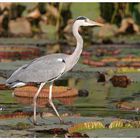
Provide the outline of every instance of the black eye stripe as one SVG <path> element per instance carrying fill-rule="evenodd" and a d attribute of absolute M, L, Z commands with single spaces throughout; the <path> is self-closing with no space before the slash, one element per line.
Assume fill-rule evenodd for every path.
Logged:
<path fill-rule="evenodd" d="M 76 19 L 77 20 L 86 20 L 88 18 L 81 16 Z"/>

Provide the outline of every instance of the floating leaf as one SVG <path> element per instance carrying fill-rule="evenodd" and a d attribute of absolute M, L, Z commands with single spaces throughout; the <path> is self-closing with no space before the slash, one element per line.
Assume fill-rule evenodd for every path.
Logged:
<path fill-rule="evenodd" d="M 0 119 L 7 119 L 18 118 L 22 118 L 31 117 L 33 114 L 33 112 L 15 112 L 17 113 L 7 114 L 2 114 L 0 115 Z"/>
<path fill-rule="evenodd" d="M 60 86 L 59 87 L 55 86 L 53 88 L 53 97 L 60 97 L 58 98 L 63 97 L 77 96 L 78 94 L 78 90 L 73 88 L 66 87 Z M 16 88 L 14 91 L 15 96 L 22 97 L 34 97 L 35 93 L 37 92 L 38 88 L 33 86 L 26 86 L 24 87 Z M 44 87 L 41 91 L 38 97 L 48 97 L 49 95 L 49 87 Z"/>
<path fill-rule="evenodd" d="M 131 67 L 123 67 L 121 68 L 117 68 L 115 72 L 118 73 L 127 73 L 140 72 L 139 69 L 138 69 Z"/>
<path fill-rule="evenodd" d="M 16 101 L 21 104 L 26 105 L 32 105 L 33 101 L 33 98 L 19 97 L 15 96 Z M 66 97 L 60 97 L 62 98 L 58 98 L 56 99 L 62 103 L 62 104 L 67 105 L 72 105 L 76 98 L 77 97 L 68 97 L 70 98 Z M 37 101 L 37 106 L 40 107 L 47 107 L 45 106 L 50 104 L 49 103 L 47 96 L 46 98 L 38 98 Z"/>
<path fill-rule="evenodd" d="M 67 138 L 88 138 L 90 137 L 86 134 L 84 134 L 77 132 L 73 132 L 75 133 L 69 133 L 64 136 Z"/>
<path fill-rule="evenodd" d="M 134 127 L 135 128 L 140 128 L 140 121 L 132 121 L 131 123 Z"/>
<path fill-rule="evenodd" d="M 126 122 L 124 126 L 126 128 L 134 128 L 134 127 L 131 123 L 127 122 Z"/>
<path fill-rule="evenodd" d="M 121 87 L 126 88 L 131 82 L 131 81 L 127 76 L 123 75 L 114 75 L 110 80 L 114 87 Z"/>
<path fill-rule="evenodd" d="M 98 121 L 94 122 L 96 121 L 92 122 L 85 122 L 76 124 L 75 123 L 72 127 L 68 128 L 69 133 L 78 132 L 84 130 L 88 130 L 97 129 L 101 129 L 105 128 L 105 127 L 102 122 Z"/>
<path fill-rule="evenodd" d="M 109 129 L 118 128 L 123 128 L 124 126 L 124 121 L 120 120 L 116 120 L 112 122 L 111 122 L 109 126 Z"/>
<path fill-rule="evenodd" d="M 0 84 L 0 90 L 5 90 L 9 88 L 4 84 Z"/>
<path fill-rule="evenodd" d="M 101 47 L 103 48 L 97 48 L 95 54 L 96 52 L 96 56 L 100 56 L 109 55 L 114 55 L 112 56 L 117 55 L 122 51 L 119 49 L 112 48 L 114 49 L 110 48 L 105 48 Z"/>
<path fill-rule="evenodd" d="M 28 46 L 22 45 L 17 45 L 19 46 L 15 45 L 9 45 L 11 46 L 5 45 L 0 45 L 0 61 L 3 59 L 7 60 L 8 59 L 13 60 L 18 59 L 22 60 L 22 59 L 26 60 L 24 59 L 32 59 L 36 57 L 40 56 L 41 52 L 39 48 L 37 47 L 36 47 L 29 45 Z"/>
<path fill-rule="evenodd" d="M 133 100 L 129 101 L 128 102 L 128 98 L 126 101 L 119 101 L 116 105 L 117 108 L 124 110 L 136 111 L 137 113 L 140 109 L 140 102 L 138 101 L 131 101 Z M 131 99 L 133 99 L 132 96 Z"/>
<path fill-rule="evenodd" d="M 55 134 L 59 135 L 66 134 L 68 131 L 62 128 L 51 128 L 53 129 L 43 130 L 36 130 L 37 133 L 42 133 Z"/>

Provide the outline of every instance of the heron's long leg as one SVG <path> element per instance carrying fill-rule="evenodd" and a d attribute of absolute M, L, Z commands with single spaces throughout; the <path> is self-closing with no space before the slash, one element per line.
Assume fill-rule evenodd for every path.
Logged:
<path fill-rule="evenodd" d="M 61 123 L 62 121 L 62 119 L 59 114 L 54 105 L 52 101 L 52 91 L 53 83 L 51 81 L 50 85 L 49 96 L 49 102 L 55 112 L 58 117 L 60 121 Z"/>
<path fill-rule="evenodd" d="M 33 123 L 36 124 L 36 107 L 37 109 L 36 104 L 37 98 L 41 90 L 45 84 L 46 83 L 41 83 L 38 90 L 35 95 L 33 99 L 34 113 L 33 119 Z"/>

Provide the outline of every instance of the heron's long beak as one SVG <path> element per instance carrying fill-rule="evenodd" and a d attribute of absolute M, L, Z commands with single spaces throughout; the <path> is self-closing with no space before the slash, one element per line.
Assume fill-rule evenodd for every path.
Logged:
<path fill-rule="evenodd" d="M 91 20 L 90 19 L 88 23 L 92 25 L 93 26 L 101 26 L 101 27 L 105 25 L 101 23 L 99 23 Z"/>

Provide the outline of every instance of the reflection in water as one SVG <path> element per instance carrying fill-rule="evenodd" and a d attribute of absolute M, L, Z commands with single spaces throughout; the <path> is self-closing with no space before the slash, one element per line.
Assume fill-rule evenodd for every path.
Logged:
<path fill-rule="evenodd" d="M 129 102 L 132 104 L 131 100 L 140 102 L 140 95 L 139 82 L 137 82 L 130 84 L 127 88 L 115 87 L 109 82 L 104 84 L 96 82 L 98 81 L 93 77 L 95 76 L 85 77 L 81 77 L 83 76 L 80 72 L 77 77 L 74 75 L 75 78 L 66 79 L 63 81 L 64 80 L 59 80 L 55 82 L 55 85 L 64 86 L 72 88 L 77 89 L 77 91 L 82 89 L 86 89 L 89 93 L 87 97 L 83 96 L 83 97 L 74 96 L 76 97 L 55 98 L 54 96 L 55 92 L 53 95 L 54 99 L 67 106 L 68 107 L 64 107 L 56 102 L 54 103 L 58 105 L 59 105 L 59 111 L 65 112 L 69 111 L 73 113 L 80 113 L 82 117 L 83 116 L 109 116 L 113 116 L 123 118 L 127 118 L 138 117 L 139 114 L 136 113 L 129 110 L 124 108 L 124 106 L 125 105 L 121 103 L 121 108 L 118 108 L 119 107 L 115 105 L 118 101 L 122 101 Z M 27 98 L 15 97 L 18 103 L 15 108 L 11 108 L 14 110 L 18 109 L 16 108 L 25 109 L 18 105 L 22 104 L 31 106 L 33 103 L 33 98 Z M 38 98 L 37 103 L 39 107 L 45 107 L 49 105 L 48 103 L 48 99 L 46 98 L 40 98 L 42 97 Z M 3 102 L 8 100 L 5 100 L 5 95 L 9 96 L 11 100 L 10 94 L 12 94 L 7 92 L 6 95 L 3 91 L 3 95 L 1 97 L 1 101 Z M 9 107 L 6 109 L 10 112 L 12 111 Z M 122 111 L 122 106 L 124 109 Z M 7 114 L 6 110 L 5 111 Z"/>
<path fill-rule="evenodd" d="M 84 116 L 98 115 L 101 116 L 114 116 L 122 118 L 130 118 L 138 115 L 137 113 L 133 113 L 126 109 L 127 110 L 120 110 L 114 103 L 114 101 L 119 101 L 127 97 L 128 97 L 134 100 L 140 100 L 138 97 L 134 99 L 134 98 L 133 94 L 138 92 L 139 90 L 139 82 L 135 83 L 131 83 L 131 85 L 127 86 L 127 88 L 118 87 L 114 87 L 110 82 L 104 84 L 102 83 L 97 83 L 97 79 L 94 78 L 96 77 L 85 77 L 87 78 L 82 77 L 82 73 L 81 76 L 80 74 L 81 78 L 72 78 L 68 79 L 68 84 L 67 86 L 76 88 L 77 89 L 85 89 L 89 91 L 89 95 L 88 97 L 80 98 L 80 97 L 74 102 L 73 107 L 76 107 L 72 110 L 79 113 Z M 58 81 L 59 85 L 64 81 Z"/>

